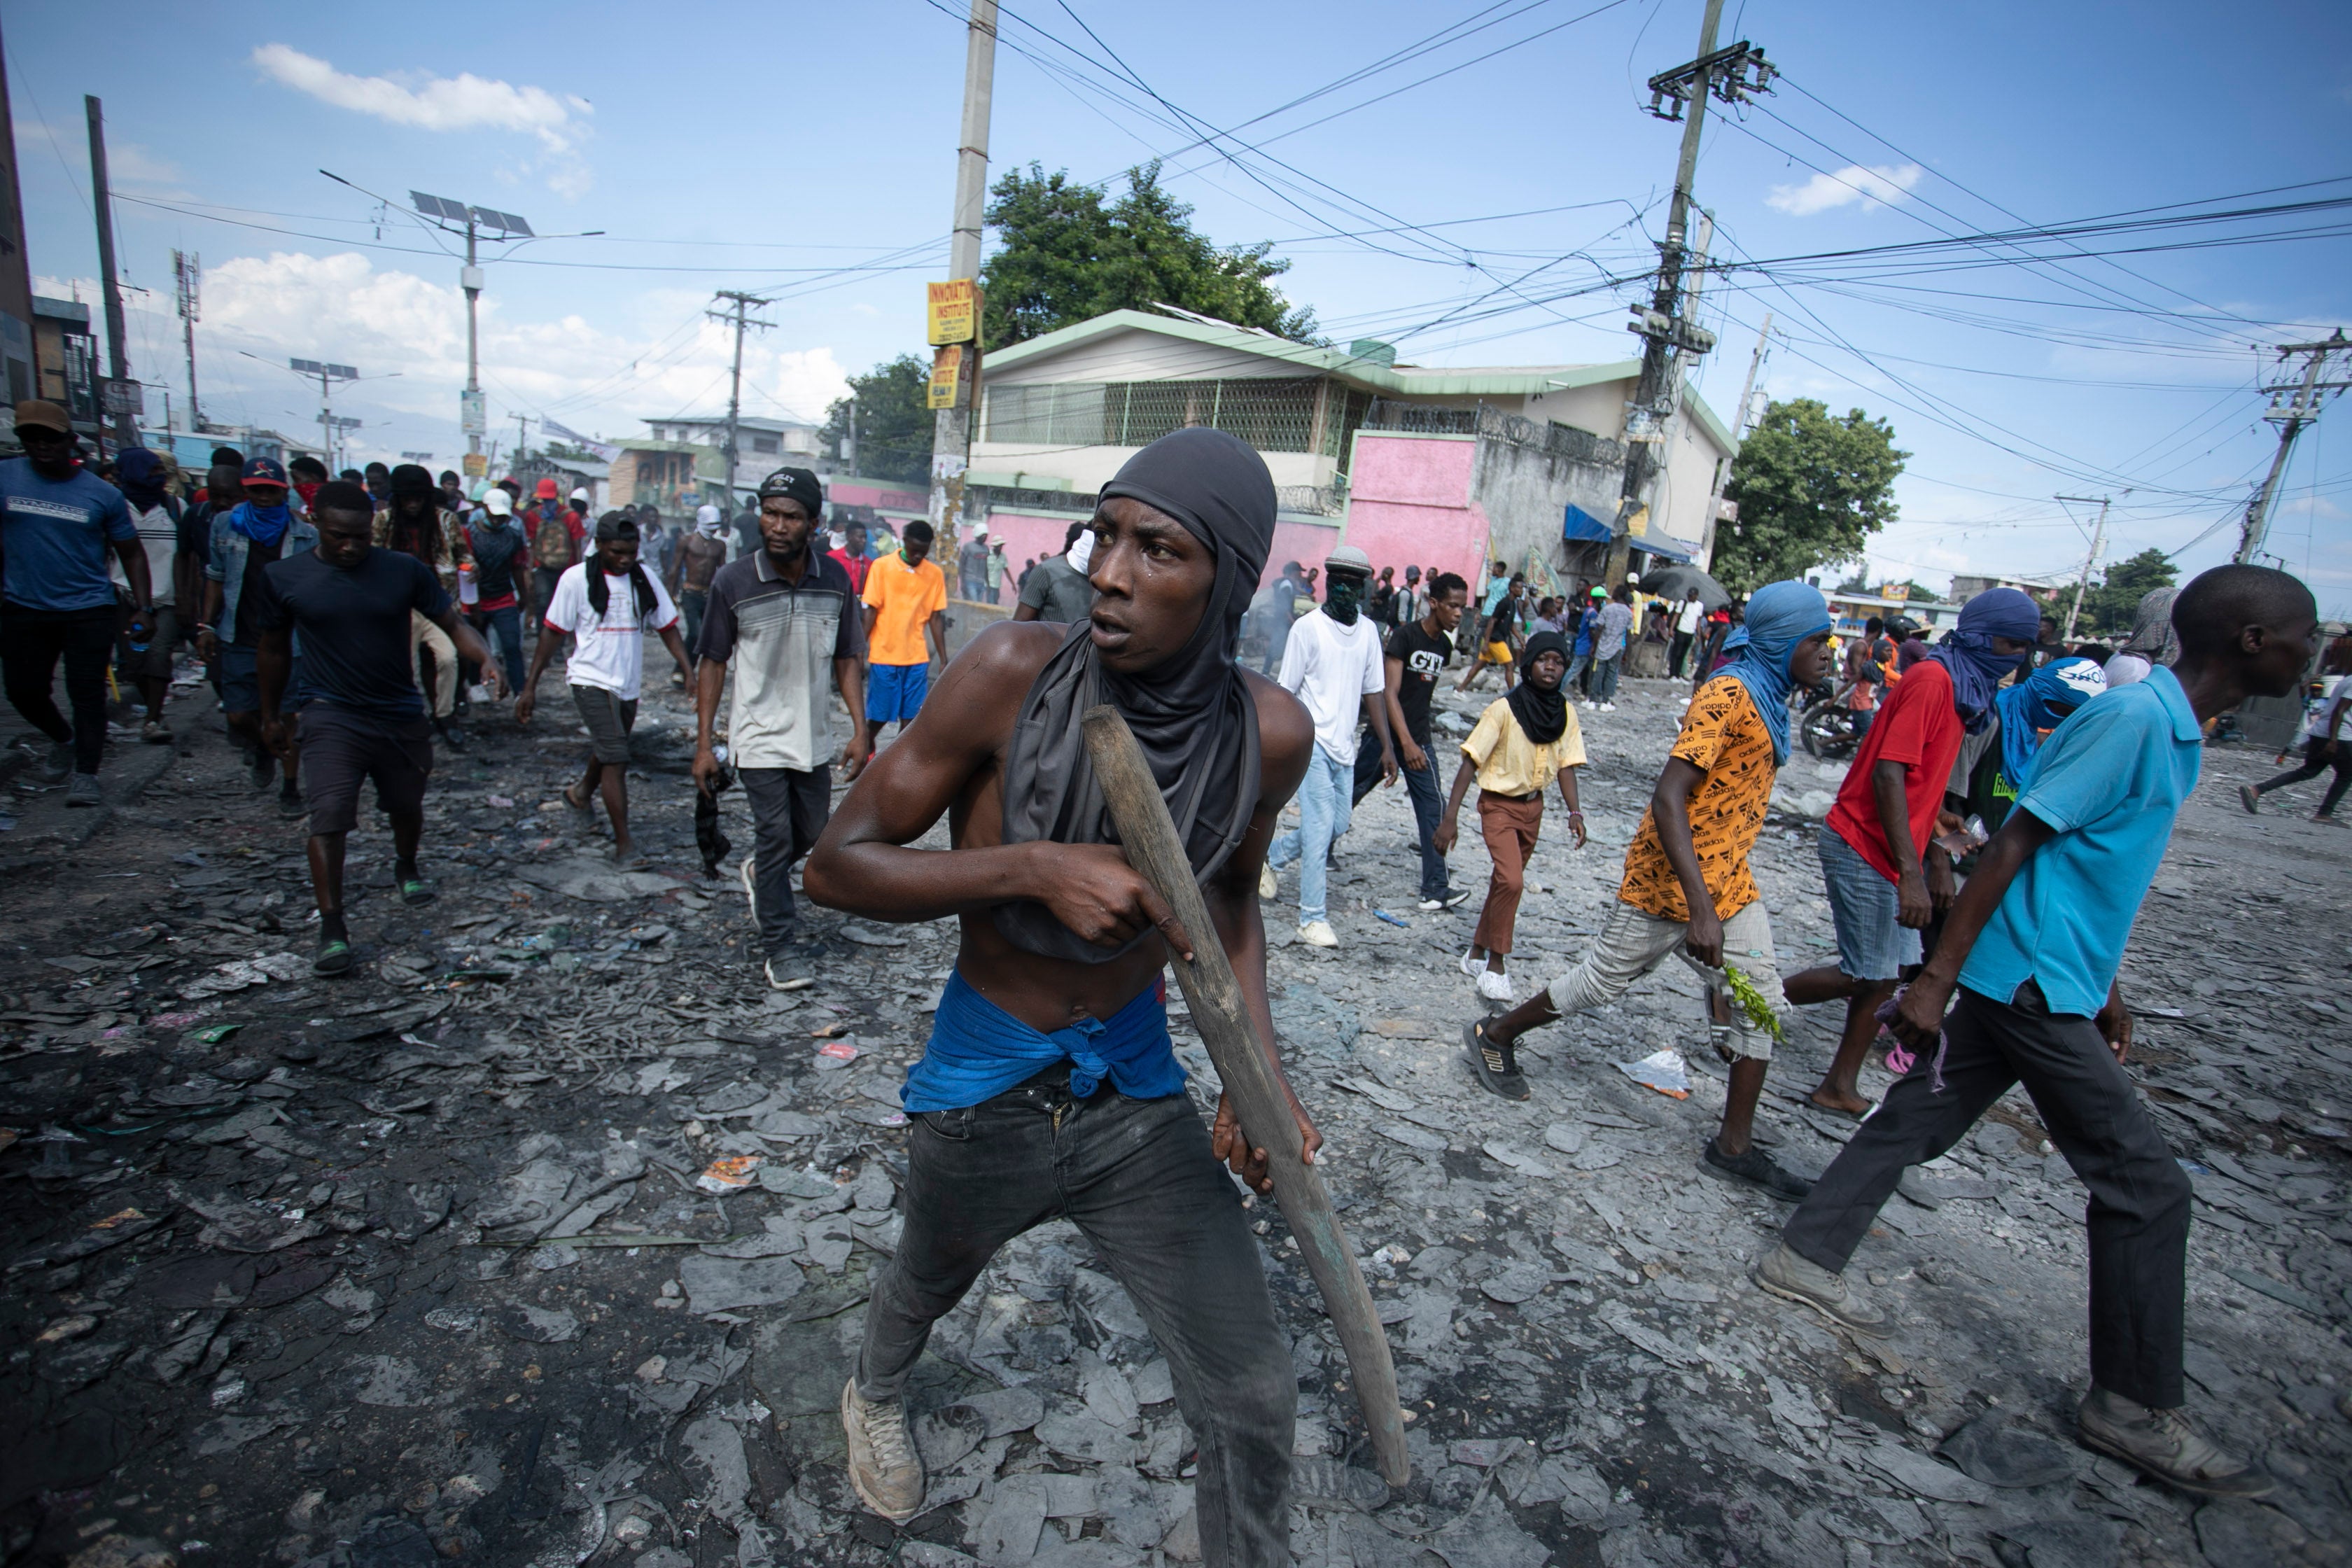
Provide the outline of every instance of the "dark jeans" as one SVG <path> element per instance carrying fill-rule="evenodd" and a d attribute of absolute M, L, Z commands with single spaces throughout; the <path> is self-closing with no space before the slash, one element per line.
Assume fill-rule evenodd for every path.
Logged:
<path fill-rule="evenodd" d="M 1271 1568 L 1290 1563 L 1287 1511 L 1297 1380 L 1235 1187 L 1211 1152 L 1207 1128 L 1186 1095 L 1132 1101 L 1106 1085 L 1083 1101 L 1069 1096 L 1066 1063 L 972 1109 L 918 1114 L 911 1129 L 900 1244 L 872 1290 L 856 1378 L 866 1398 L 899 1396 L 937 1320 L 954 1308 L 1001 1246 L 1044 1221 L 1066 1217 L 1087 1236 L 1131 1297 L 1171 1368 L 1179 1408 L 1200 1447 L 1196 1501 L 1205 1568 Z"/>
<path fill-rule="evenodd" d="M 2254 785 L 2258 796 L 2285 785 L 2311 779 L 2332 768 L 2335 773 L 2318 809 L 2319 816 L 2332 815 L 2352 784 L 2352 736 L 2340 737 L 2332 756 L 2326 752 L 2326 742 L 2316 739 L 2306 739 L 2304 749 L 2305 762 L 2297 767 Z"/>
<path fill-rule="evenodd" d="M 541 621 L 565 568 L 538 565 L 531 568 L 534 591 L 534 602 Z"/>
<path fill-rule="evenodd" d="M 1891 1089 L 1876 1112 L 1864 1121 L 1789 1221 L 1782 1238 L 1793 1250 L 1826 1269 L 1843 1269 L 1906 1167 L 1933 1159 L 1953 1147 L 1995 1100 L 2021 1079 L 2053 1141 L 2088 1189 L 2090 1361 L 2093 1384 L 2156 1408 L 2182 1405 L 2185 1261 L 2192 1189 L 2136 1089 L 2089 1017 L 2049 1013 L 2037 985 L 2028 982 L 2011 1005 L 1962 988 L 1946 1026 L 1945 1093 L 1931 1093 L 1933 1050 Z"/>
<path fill-rule="evenodd" d="M 831 768 L 824 764 L 810 771 L 748 767 L 738 770 L 754 819 L 755 903 L 763 952 L 769 956 L 780 955 L 795 935 L 797 914 L 790 879 L 791 867 L 812 849 L 830 816 Z"/>
<path fill-rule="evenodd" d="M 119 612 L 113 604 L 81 610 L 47 612 L 10 604 L 0 607 L 0 667 L 4 667 L 5 692 L 12 706 L 54 742 L 74 744 L 76 771 L 93 775 L 99 772 L 106 736 L 106 671 L 115 640 Z M 55 704 L 51 689 L 60 656 L 65 665 L 65 684 L 74 720 L 69 725 Z"/>
<path fill-rule="evenodd" d="M 1421 858 L 1420 895 L 1423 900 L 1448 896 L 1446 858 L 1433 848 L 1433 833 L 1443 815 L 1437 773 L 1441 755 L 1426 733 L 1412 737 L 1427 759 L 1427 765 L 1418 773 L 1404 766 L 1401 752 L 1398 759 L 1399 774 L 1411 797 L 1418 832 Z M 1352 784 L 1352 803 L 1359 804 L 1381 781 L 1380 753 L 1377 743 L 1368 732 L 1360 735 Z"/>
<path fill-rule="evenodd" d="M 1679 679 L 1683 678 L 1686 659 L 1696 637 L 1696 634 L 1675 633 L 1671 640 L 1669 673 L 1671 679 Z"/>
<path fill-rule="evenodd" d="M 682 589 L 677 600 L 684 624 L 684 642 L 690 663 L 698 660 L 700 631 L 709 597 L 709 589 Z"/>
<path fill-rule="evenodd" d="M 472 618 L 485 640 L 494 644 L 506 683 L 509 700 L 520 693 L 525 670 L 520 611 L 519 605 L 509 605 L 500 608 L 476 611 Z"/>

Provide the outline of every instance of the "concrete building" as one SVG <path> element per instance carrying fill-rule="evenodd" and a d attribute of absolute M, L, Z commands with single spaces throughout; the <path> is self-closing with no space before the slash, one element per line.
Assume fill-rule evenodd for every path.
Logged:
<path fill-rule="evenodd" d="M 738 490 L 755 492 L 760 481 L 780 466 L 790 465 L 816 468 L 822 447 L 820 426 L 804 421 L 747 416 L 738 418 L 738 458 L 735 480 Z M 646 420 L 654 440 L 700 446 L 723 454 L 727 425 L 724 415 L 712 416 L 685 416 Z"/>
<path fill-rule="evenodd" d="M 96 439 L 100 427 L 98 383 L 98 347 L 91 329 L 89 306 L 79 301 L 35 296 L 32 300 L 35 395 L 66 408 L 76 433 Z"/>
<path fill-rule="evenodd" d="M 1263 453 L 1277 487 L 1282 512 L 1268 572 L 1293 559 L 1311 563 L 1341 541 L 1363 547 L 1378 565 L 1430 565 L 1476 580 L 1481 561 L 1500 558 L 1544 581 L 1598 574 L 1622 477 L 1624 407 L 1640 369 L 1635 360 L 1603 364 L 1449 369 L 1398 364 L 1389 345 L 1365 341 L 1346 351 L 1304 344 L 1207 318 L 1121 310 L 987 355 L 968 487 L 1013 563 L 1056 549 L 1068 521 L 1090 515 L 1095 494 L 1134 451 L 1172 429 L 1199 423 L 1231 431 Z M 1634 542 L 1647 558 L 1692 559 L 1706 534 L 1702 517 L 1717 468 L 1734 452 L 1728 431 L 1694 394 L 1686 393 L 1651 515 L 1638 517 Z"/>

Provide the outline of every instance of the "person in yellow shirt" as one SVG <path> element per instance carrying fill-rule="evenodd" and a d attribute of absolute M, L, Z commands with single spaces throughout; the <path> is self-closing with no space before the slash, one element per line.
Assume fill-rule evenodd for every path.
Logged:
<path fill-rule="evenodd" d="M 1752 1143 L 1752 1125 L 1785 998 L 1776 967 L 1769 919 L 1750 871 L 1749 855 L 1765 818 L 1777 770 L 1788 756 L 1790 692 L 1819 684 L 1829 669 L 1831 617 L 1820 591 L 1801 582 L 1767 584 L 1749 600 L 1743 626 L 1726 645 L 1731 660 L 1695 695 L 1628 853 L 1617 902 L 1579 966 L 1502 1017 L 1475 1021 L 1464 1030 L 1482 1084 L 1506 1098 L 1528 1098 L 1514 1047 L 1525 1031 L 1613 1000 L 1670 956 L 1680 954 L 1702 973 L 1711 997 L 1731 984 L 1725 970 L 1737 970 L 1761 1017 L 1735 1003 L 1717 1048 L 1730 1055 L 1729 1087 L 1721 1127 L 1701 1152 L 1700 1169 L 1722 1180 L 1749 1184 L 1784 1201 L 1802 1198 L 1811 1183 L 1782 1167 Z"/>
<path fill-rule="evenodd" d="M 1478 784 L 1482 834 L 1493 863 L 1486 898 L 1470 946 L 1460 963 L 1475 978 L 1480 996 L 1497 1003 L 1512 1000 L 1507 968 L 1528 858 L 1538 840 L 1543 814 L 1543 789 L 1556 780 L 1579 848 L 1587 841 L 1574 773 L 1586 761 L 1579 723 L 1561 687 L 1569 663 L 1566 643 L 1556 632 L 1543 632 L 1528 640 L 1520 666 L 1521 679 L 1507 696 L 1489 705 L 1466 741 L 1444 817 L 1432 840 L 1441 856 L 1449 854 L 1457 837 L 1456 817 L 1473 777 Z"/>
<path fill-rule="evenodd" d="M 877 739 L 882 726 L 895 721 L 903 728 L 914 720 L 927 697 L 931 657 L 946 665 L 945 627 L 946 584 L 941 568 L 927 560 L 936 536 L 929 522 L 918 519 L 907 523 L 900 550 L 872 562 L 861 595 L 869 661 L 865 715 L 868 747 Z"/>

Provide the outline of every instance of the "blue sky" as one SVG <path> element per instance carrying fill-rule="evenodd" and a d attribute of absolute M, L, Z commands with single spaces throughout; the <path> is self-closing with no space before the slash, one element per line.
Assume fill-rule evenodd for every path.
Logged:
<path fill-rule="evenodd" d="M 715 287 L 780 292 L 747 356 L 747 408 L 817 416 L 848 371 L 919 345 L 922 280 L 943 272 L 963 54 L 959 19 L 921 0 L 867 5 L 480 7 L 428 1 L 398 8 L 133 5 L 103 37 L 76 7 L 1 3 L 33 269 L 58 289 L 95 276 L 80 95 L 106 100 L 122 270 L 133 284 L 132 374 L 185 388 L 170 289 L 173 247 L 201 252 L 207 274 L 197 372 L 208 415 L 294 427 L 315 402 L 277 363 L 292 354 L 352 363 L 373 377 L 341 395 L 363 456 L 455 452 L 465 325 L 454 260 L 412 222 L 317 173 L 323 167 L 398 202 L 412 188 L 522 214 L 543 234 L 603 228 L 604 238 L 546 239 L 490 264 L 483 354 L 493 427 L 510 439 L 517 411 L 604 435 L 640 430 L 643 417 L 722 406 L 727 339 L 702 313 Z M 1295 266 L 1283 284 L 1338 337 L 1392 337 L 1408 362 L 1447 364 L 1582 363 L 1630 354 L 1622 305 L 1661 226 L 1679 130 L 1643 114 L 1645 77 L 1693 53 L 1697 0 L 1192 6 L 1181 33 L 1165 8 L 1021 0 L 1004 18 L 992 157 L 1098 179 L 1164 153 L 1170 184 L 1221 242 L 1272 239 Z M 2317 336 L 2352 316 L 2352 239 L 2334 209 L 2085 237 L 2071 244 L 2128 254 L 2021 266 L 1981 247 L 1769 268 L 1710 281 L 1701 314 L 1724 337 L 1700 384 L 1728 412 L 1766 309 L 1777 318 L 1765 388 L 1886 416 L 1913 457 L 1873 567 L 1939 585 L 1951 571 L 2060 572 L 2080 563 L 2089 508 L 2053 494 L 2115 496 L 2110 557 L 2156 545 L 2193 569 L 2227 557 L 2239 508 L 2272 454 L 2251 345 Z M 1698 182 L 1731 258 L 1779 259 L 2235 197 L 2234 207 L 2351 196 L 2352 147 L 2352 12 L 2322 3 L 2272 6 L 2249 28 L 2212 6 L 1901 5 L 1728 0 L 1725 34 L 1761 43 L 1787 78 L 1770 99 L 1710 128 Z M 2352 608 L 2352 431 L 2340 406 L 2301 441 L 2274 517 L 2270 546 L 2339 615 Z M 1286 108 L 1456 23 L 1452 39 Z"/>

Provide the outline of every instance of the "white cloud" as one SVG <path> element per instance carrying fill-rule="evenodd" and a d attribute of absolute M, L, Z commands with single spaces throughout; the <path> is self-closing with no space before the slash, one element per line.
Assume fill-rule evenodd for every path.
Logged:
<path fill-rule="evenodd" d="M 1867 209 L 1900 202 L 1923 176 L 1924 171 L 1915 163 L 1869 167 L 1852 163 L 1830 174 L 1819 173 L 1802 185 L 1775 185 L 1764 199 L 1769 207 L 1797 216 L 1805 216 L 1859 202 Z"/>
<path fill-rule="evenodd" d="M 233 258 L 208 268 L 197 350 L 206 416 L 306 435 L 315 416 L 316 390 L 280 368 L 292 356 L 353 364 L 369 379 L 337 391 L 335 409 L 364 420 L 352 442 L 354 457 L 394 461 L 402 449 L 436 451 L 445 462 L 462 450 L 457 395 L 465 381 L 466 308 L 454 277 L 440 281 L 399 269 L 380 270 L 357 252 L 322 256 L 284 252 Z M 723 409 L 732 335 L 717 322 L 701 321 L 684 348 L 672 347 L 677 317 L 701 312 L 701 297 L 652 290 L 641 299 L 639 329 L 610 331 L 576 314 L 529 322 L 508 318 L 497 270 L 481 305 L 483 377 L 496 440 L 511 442 L 514 413 L 550 414 L 580 431 L 613 437 L 645 435 L 645 418 Z M 745 411 L 817 417 L 848 385 L 831 347 L 786 348 L 755 339 L 744 347 Z M 169 294 L 129 298 L 133 376 L 173 390 L 175 405 L 186 375 Z M 72 298 L 75 280 L 41 279 L 41 292 Z M 95 283 L 80 279 L 80 299 L 96 300 Z"/>
<path fill-rule="evenodd" d="M 551 152 L 569 152 L 585 130 L 577 121 L 590 112 L 590 106 L 579 98 L 463 73 L 455 78 L 414 77 L 414 85 L 389 76 L 361 77 L 340 71 L 330 63 L 275 42 L 256 48 L 252 61 L 277 81 L 331 104 L 400 124 L 441 132 L 490 128 L 526 132 L 537 136 Z"/>

